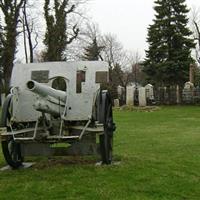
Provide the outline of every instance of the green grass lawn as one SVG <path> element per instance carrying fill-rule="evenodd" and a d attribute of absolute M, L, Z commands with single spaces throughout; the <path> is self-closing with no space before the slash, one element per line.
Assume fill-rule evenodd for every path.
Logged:
<path fill-rule="evenodd" d="M 59 163 L 42 165 L 44 161 L 40 161 L 32 168 L 24 170 L 19 170 L 0 172 L 0 199 L 10 200 L 37 199 L 35 200 L 64 199 L 70 200 L 75 199 L 79 200 L 83 199 L 100 200 L 115 200 L 119 199 L 124 200 L 128 199 L 139 200 L 200 200 L 200 107 L 189 107 L 163 107 L 159 110 L 154 112 L 143 112 L 115 111 L 114 115 L 117 126 L 115 138 L 114 151 L 115 160 L 121 160 L 120 165 L 102 166 L 97 166 L 93 163 L 88 162 L 69 164 Z M 0 166 L 4 166 L 5 162 L 0 152 Z"/>

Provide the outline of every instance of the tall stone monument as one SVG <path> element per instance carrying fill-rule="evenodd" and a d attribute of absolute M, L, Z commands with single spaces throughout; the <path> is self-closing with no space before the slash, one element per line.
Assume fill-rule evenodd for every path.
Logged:
<path fill-rule="evenodd" d="M 144 107 L 147 105 L 146 98 L 146 92 L 145 87 L 140 87 L 139 90 L 139 106 Z"/>
<path fill-rule="evenodd" d="M 129 106 L 133 106 L 134 104 L 134 86 L 127 86 L 126 91 L 126 104 Z"/>
<path fill-rule="evenodd" d="M 194 64 L 190 64 L 189 73 L 189 75 L 190 81 L 188 82 L 193 83 L 194 83 L 194 78 L 196 65 Z"/>

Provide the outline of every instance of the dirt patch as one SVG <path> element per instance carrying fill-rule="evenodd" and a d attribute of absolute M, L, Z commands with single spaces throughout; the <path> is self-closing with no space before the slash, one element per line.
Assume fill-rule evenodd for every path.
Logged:
<path fill-rule="evenodd" d="M 57 166 L 76 165 L 88 165 L 92 164 L 94 165 L 97 161 L 97 159 L 91 158 L 86 158 L 75 156 L 77 157 L 64 157 L 60 158 L 60 157 L 44 159 L 44 160 L 37 161 L 33 167 L 33 168 L 40 169 L 49 168 Z"/>

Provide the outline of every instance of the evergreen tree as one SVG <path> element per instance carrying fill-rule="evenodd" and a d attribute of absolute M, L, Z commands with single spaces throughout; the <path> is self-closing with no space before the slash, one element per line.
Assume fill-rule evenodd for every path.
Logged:
<path fill-rule="evenodd" d="M 47 61 L 59 61 L 64 60 L 64 58 L 63 53 L 65 49 L 67 44 L 69 44 L 78 36 L 79 30 L 76 26 L 75 24 L 72 29 L 74 35 L 70 37 L 68 36 L 67 31 L 67 15 L 73 12 L 74 12 L 75 6 L 76 5 L 69 6 L 69 0 L 61 0 L 63 1 L 58 0 L 54 0 L 54 5 L 53 10 L 55 11 L 54 14 L 50 8 L 50 0 L 45 0 L 44 8 L 45 18 L 47 26 L 44 42 L 46 46 L 46 50 L 44 54 L 44 60 Z"/>
<path fill-rule="evenodd" d="M 103 46 L 99 46 L 97 42 L 97 38 L 95 37 L 90 45 L 84 48 L 84 55 L 81 57 L 85 60 L 87 60 L 92 61 L 101 59 L 102 61 L 101 54 L 100 56 L 101 51 L 104 47 Z"/>
<path fill-rule="evenodd" d="M 147 40 L 149 44 L 149 48 L 146 52 L 146 59 L 144 63 L 144 71 L 147 75 L 150 82 L 156 83 L 162 85 L 173 85 L 177 84 L 181 85 L 188 80 L 189 66 L 193 61 L 191 54 L 191 49 L 195 47 L 194 41 L 190 37 L 192 33 L 187 27 L 188 20 L 187 15 L 189 11 L 185 3 L 185 0 L 155 0 L 155 8 L 156 13 L 154 21 L 154 24 L 149 26 L 148 31 L 148 36 Z"/>

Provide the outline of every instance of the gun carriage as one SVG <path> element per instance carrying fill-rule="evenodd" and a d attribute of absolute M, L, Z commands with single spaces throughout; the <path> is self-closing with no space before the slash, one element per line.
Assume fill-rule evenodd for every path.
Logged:
<path fill-rule="evenodd" d="M 46 155 L 46 156 L 55 155 L 75 155 L 79 154 L 84 155 L 93 154 L 97 153 L 99 148 L 99 150 L 103 164 L 110 164 L 112 160 L 113 140 L 113 133 L 115 129 L 115 125 L 113 121 L 112 110 L 112 104 L 110 95 L 107 90 L 101 90 L 101 84 L 108 81 L 108 67 L 107 63 L 98 61 L 90 62 L 55 62 L 31 64 L 18 64 L 14 66 L 11 79 L 11 92 L 6 98 L 2 108 L 1 125 L 0 129 L 2 149 L 6 162 L 13 168 L 19 168 L 23 163 L 25 156 Z M 96 144 L 97 135 L 99 138 L 99 144 Z M 55 144 L 68 144 L 67 146 L 57 145 Z"/>

